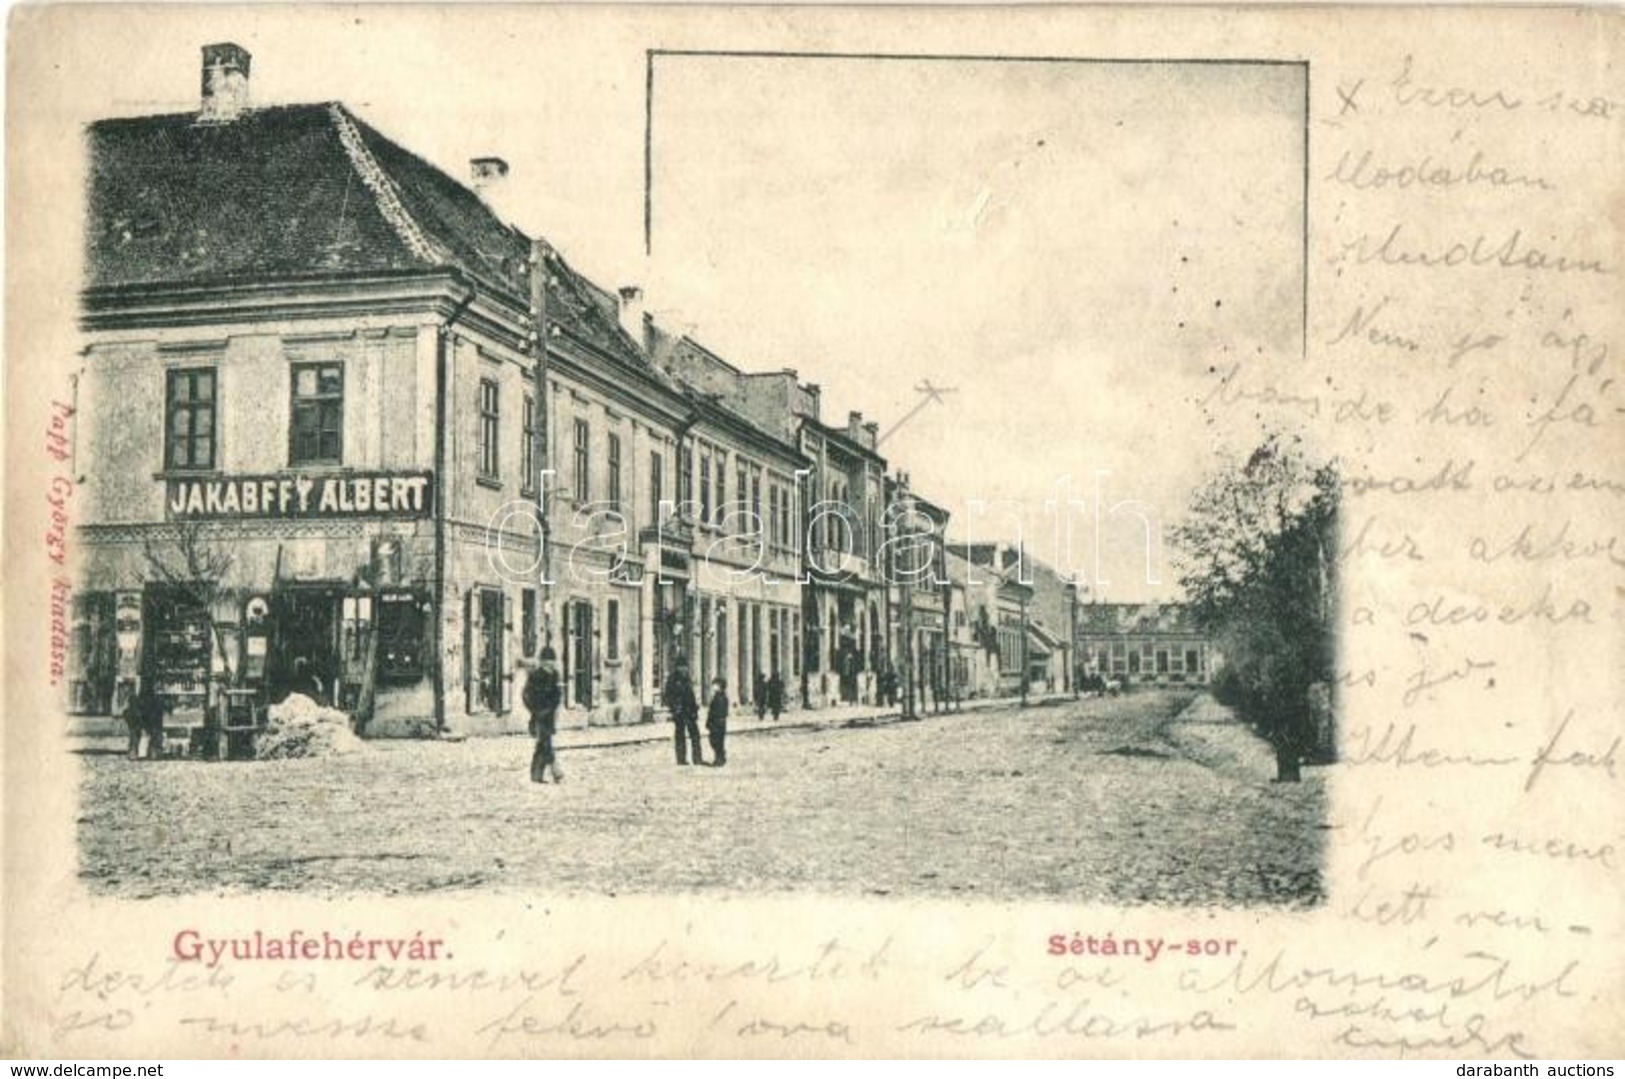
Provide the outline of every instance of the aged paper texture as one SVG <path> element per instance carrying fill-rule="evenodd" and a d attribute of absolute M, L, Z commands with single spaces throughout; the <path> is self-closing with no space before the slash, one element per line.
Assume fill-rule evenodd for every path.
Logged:
<path fill-rule="evenodd" d="M 1625 384 L 1621 384 L 1625 87 L 1618 12 L 1586 9 L 1206 8 L 57 7 L 15 8 L 8 55 L 2 1047 L 8 1057 L 732 1056 L 1574 1058 L 1625 1051 L 1619 762 L 1625 652 Z"/>

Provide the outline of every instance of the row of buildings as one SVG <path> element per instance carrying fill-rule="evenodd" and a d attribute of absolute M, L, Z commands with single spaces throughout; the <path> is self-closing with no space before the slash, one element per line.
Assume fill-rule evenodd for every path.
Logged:
<path fill-rule="evenodd" d="M 1123 622 L 1127 608 L 1082 604 L 1069 583 L 1010 549 L 947 542 L 948 511 L 911 491 L 879 451 L 876 425 L 854 411 L 840 424 L 824 418 L 819 388 L 791 370 L 749 372 L 646 315 L 638 288 L 606 290 L 577 273 L 557 250 L 500 219 L 485 188 L 508 172 L 499 158 L 476 159 L 465 184 L 392 142 L 339 103 L 251 108 L 249 53 L 226 43 L 205 47 L 199 112 L 100 121 L 90 126 L 83 353 L 74 402 L 81 587 L 75 598 L 69 706 L 79 713 L 117 712 L 138 677 L 155 686 L 174 714 L 202 716 L 235 701 L 300 689 L 359 716 L 375 734 L 523 730 L 518 660 L 551 645 L 564 667 L 564 724 L 643 722 L 655 716 L 666 675 L 681 657 L 700 681 L 722 676 L 747 708 L 777 674 L 790 707 L 817 708 L 916 692 L 925 707 L 967 696 L 1069 689 L 1086 670 L 1189 680 L 1206 678 L 1206 646 L 1183 626 Z M 1168 637 L 1151 649 L 1090 636 L 1112 625 Z"/>

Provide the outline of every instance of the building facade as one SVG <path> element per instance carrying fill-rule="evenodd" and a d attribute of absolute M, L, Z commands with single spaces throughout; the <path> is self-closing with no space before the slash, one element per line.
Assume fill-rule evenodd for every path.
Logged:
<path fill-rule="evenodd" d="M 1078 611 L 1078 645 L 1088 673 L 1130 684 L 1208 684 L 1216 663 L 1206 634 L 1197 626 L 1186 608 L 1179 604 L 1082 603 Z"/>

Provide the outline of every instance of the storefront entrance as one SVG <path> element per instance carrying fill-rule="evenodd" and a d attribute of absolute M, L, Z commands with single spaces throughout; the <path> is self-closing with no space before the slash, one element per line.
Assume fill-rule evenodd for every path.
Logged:
<path fill-rule="evenodd" d="M 276 701 L 293 692 L 304 694 L 324 705 L 334 706 L 337 699 L 337 684 L 340 674 L 339 609 L 343 593 L 337 586 L 289 585 L 279 589 L 272 595 L 271 612 L 274 629 L 273 660 L 269 682 L 270 699 Z"/>

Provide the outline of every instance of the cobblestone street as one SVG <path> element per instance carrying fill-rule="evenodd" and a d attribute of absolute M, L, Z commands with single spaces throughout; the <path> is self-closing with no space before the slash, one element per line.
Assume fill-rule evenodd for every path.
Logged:
<path fill-rule="evenodd" d="M 83 744 L 82 872 L 93 890 L 134 896 L 267 889 L 409 893 L 460 887 L 604 894 L 676 890 L 1062 898 L 1120 903 L 1311 904 L 1320 899 L 1325 808 L 1321 775 L 1312 770 L 1301 785 L 1273 785 L 1270 752 L 1209 700 L 1175 720 L 1192 698 L 1190 692 L 1149 691 L 1122 697 L 972 712 L 869 727 L 788 729 L 736 736 L 724 769 L 675 767 L 670 740 L 563 751 L 564 785 L 535 786 L 526 777 L 531 743 L 521 738 L 370 743 L 362 753 L 319 759 L 212 764 L 190 761 L 129 763 L 105 739 Z"/>

